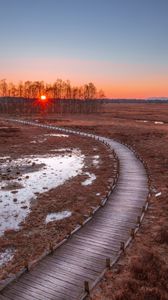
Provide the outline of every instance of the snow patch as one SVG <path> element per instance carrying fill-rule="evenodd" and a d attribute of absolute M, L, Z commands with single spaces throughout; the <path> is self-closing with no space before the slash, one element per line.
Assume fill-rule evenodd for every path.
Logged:
<path fill-rule="evenodd" d="M 100 156 L 99 155 L 95 155 L 94 157 L 93 155 L 93 163 L 95 166 L 99 164 L 99 160 Z"/>
<path fill-rule="evenodd" d="M 61 148 L 57 149 L 52 149 L 49 151 L 54 152 L 59 152 L 72 151 L 72 149 L 68 148 Z"/>
<path fill-rule="evenodd" d="M 156 124 L 164 124 L 164 122 L 158 121 L 153 122 Z"/>
<path fill-rule="evenodd" d="M 83 186 L 91 185 L 92 183 L 96 178 L 95 174 L 87 172 L 83 174 L 86 175 L 90 178 L 87 179 L 83 182 L 82 183 Z"/>
<path fill-rule="evenodd" d="M 0 252 L 0 267 L 2 267 L 2 266 L 7 264 L 8 262 L 12 260 L 14 256 L 14 252 L 16 252 L 12 249 L 5 249 L 4 251 Z"/>
<path fill-rule="evenodd" d="M 39 156 L 32 156 L 26 157 L 10 162 L 1 164 L 1 170 L 2 174 L 6 174 L 8 169 L 16 171 L 20 174 L 13 177 L 13 179 L 8 180 L 8 175 L 5 175 L 5 180 L 3 177 L 0 183 L 0 210 L 1 214 L 0 227 L 0 236 L 2 236 L 6 230 L 10 229 L 15 230 L 19 230 L 19 224 L 29 215 L 31 208 L 31 203 L 37 198 L 39 194 L 43 193 L 64 184 L 66 180 L 76 176 L 81 173 L 84 166 L 84 155 L 82 155 L 80 150 L 74 149 L 69 153 L 65 153 L 64 156 L 60 154 L 54 154 Z"/>
<path fill-rule="evenodd" d="M 45 222 L 46 224 L 50 222 L 57 221 L 70 217 L 72 214 L 72 212 L 68 211 L 61 211 L 63 212 L 53 213 L 49 213 L 46 217 Z"/>
<path fill-rule="evenodd" d="M 160 195 L 163 193 L 159 192 L 155 194 L 155 198 L 156 197 L 162 196 Z"/>
<path fill-rule="evenodd" d="M 56 137 L 66 137 L 66 138 L 70 136 L 66 134 L 58 134 L 52 133 L 50 134 L 45 134 L 45 136 Z"/>
<path fill-rule="evenodd" d="M 148 123 L 150 121 L 144 120 L 138 120 L 135 122 Z"/>

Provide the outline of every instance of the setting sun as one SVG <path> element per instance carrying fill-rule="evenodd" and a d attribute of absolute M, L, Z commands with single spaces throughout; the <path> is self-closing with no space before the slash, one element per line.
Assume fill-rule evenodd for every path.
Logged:
<path fill-rule="evenodd" d="M 45 95 L 41 95 L 40 98 L 40 99 L 44 101 L 45 99 L 46 101 L 46 96 Z"/>

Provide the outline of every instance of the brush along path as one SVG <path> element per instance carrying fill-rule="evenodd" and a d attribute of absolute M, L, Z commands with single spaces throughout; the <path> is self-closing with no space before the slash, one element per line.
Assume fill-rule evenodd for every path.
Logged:
<path fill-rule="evenodd" d="M 24 274 L 15 282 L 12 283 L 1 292 L 0 299 L 21 300 L 34 300 L 79 299 L 83 293 L 84 287 L 84 281 L 88 281 L 90 286 L 95 282 L 105 268 L 106 259 L 109 258 L 114 261 L 118 255 L 120 248 L 121 242 L 126 242 L 130 235 L 130 230 L 136 227 L 137 221 L 137 216 L 140 216 L 148 195 L 147 176 L 143 165 L 136 157 L 133 152 L 123 145 L 111 139 L 95 136 L 91 134 L 82 133 L 75 131 L 52 126 L 44 125 L 31 122 L 20 121 L 21 123 L 59 130 L 99 139 L 101 141 L 107 143 L 110 148 L 117 154 L 119 161 L 119 176 L 115 190 L 111 193 L 105 206 L 98 210 L 93 218 L 83 227 L 73 235 L 50 255 L 41 260 L 35 268 Z"/>

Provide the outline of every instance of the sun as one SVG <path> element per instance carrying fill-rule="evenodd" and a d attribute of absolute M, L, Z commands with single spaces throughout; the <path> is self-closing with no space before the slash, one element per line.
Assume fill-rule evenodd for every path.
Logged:
<path fill-rule="evenodd" d="M 40 98 L 43 102 L 44 101 L 46 100 L 46 96 L 45 95 L 41 95 Z"/>

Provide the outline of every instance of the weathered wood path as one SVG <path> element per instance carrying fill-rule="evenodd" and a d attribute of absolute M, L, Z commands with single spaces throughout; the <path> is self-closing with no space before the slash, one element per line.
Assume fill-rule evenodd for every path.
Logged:
<path fill-rule="evenodd" d="M 116 188 L 110 196 L 105 206 L 98 210 L 91 221 L 88 222 L 85 226 L 75 233 L 61 246 L 51 255 L 49 255 L 39 262 L 37 266 L 32 270 L 22 275 L 17 281 L 12 283 L 3 290 L 0 295 L 0 300 L 63 300 L 80 299 L 82 293 L 84 289 L 84 281 L 88 281 L 91 285 L 104 269 L 106 263 L 106 259 L 109 258 L 113 261 L 116 258 L 120 248 L 121 242 L 126 242 L 130 235 L 130 230 L 136 227 L 137 221 L 137 216 L 140 216 L 148 195 L 147 176 L 143 165 L 136 157 L 133 152 L 123 145 L 111 139 L 99 137 L 100 140 L 106 142 L 114 150 L 118 157 L 119 161 L 119 176 Z M 54 129 L 61 129 L 57 127 L 50 126 Z M 36 123 L 26 122 L 30 124 Z M 92 137 L 94 135 L 87 134 Z"/>

